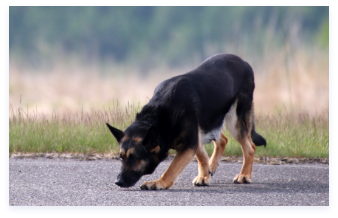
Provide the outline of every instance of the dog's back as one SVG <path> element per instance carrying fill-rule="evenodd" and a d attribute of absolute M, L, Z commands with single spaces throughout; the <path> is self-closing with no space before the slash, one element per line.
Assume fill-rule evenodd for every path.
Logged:
<path fill-rule="evenodd" d="M 148 104 L 148 106 L 158 108 L 159 106 L 167 112 L 173 112 L 172 114 L 164 112 L 162 119 L 159 125 L 166 123 L 165 130 L 176 128 L 180 133 L 183 126 L 176 125 L 189 118 L 188 124 L 191 128 L 192 122 L 196 122 L 199 128 L 200 140 L 202 144 L 208 143 L 212 140 L 218 140 L 223 125 L 225 121 L 229 131 L 236 138 L 242 138 L 251 128 L 251 133 L 253 140 L 256 145 L 266 145 L 266 140 L 256 133 L 254 129 L 253 110 L 252 103 L 253 99 L 254 83 L 254 76 L 253 71 L 249 64 L 237 56 L 229 54 L 220 54 L 211 57 L 202 63 L 199 67 L 192 71 L 185 74 L 174 77 L 164 81 L 156 87 L 153 97 Z M 236 127 L 237 121 L 241 123 L 240 128 Z M 173 124 L 172 128 L 167 124 Z M 179 118 L 179 123 L 176 122 Z"/>

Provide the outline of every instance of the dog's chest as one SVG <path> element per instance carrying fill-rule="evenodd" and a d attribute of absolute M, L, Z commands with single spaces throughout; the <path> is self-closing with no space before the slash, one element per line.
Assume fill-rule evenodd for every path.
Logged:
<path fill-rule="evenodd" d="M 224 120 L 222 125 L 219 127 L 212 130 L 208 132 L 204 132 L 204 131 L 200 129 L 199 134 L 199 138 L 200 142 L 202 145 L 210 143 L 212 140 L 217 141 L 220 137 L 222 130 L 223 125 L 224 125 Z"/>

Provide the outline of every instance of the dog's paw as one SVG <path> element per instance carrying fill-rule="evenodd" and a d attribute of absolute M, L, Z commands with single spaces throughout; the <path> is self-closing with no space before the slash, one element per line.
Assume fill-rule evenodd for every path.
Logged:
<path fill-rule="evenodd" d="M 251 180 L 250 175 L 243 174 L 239 174 L 234 178 L 233 182 L 238 184 L 240 183 L 244 184 L 242 183 L 251 183 Z"/>
<path fill-rule="evenodd" d="M 210 171 L 209 172 L 212 177 L 216 171 L 217 168 L 219 164 L 216 162 L 217 163 L 213 162 L 211 163 L 210 164 Z"/>
<path fill-rule="evenodd" d="M 209 186 L 210 182 L 210 175 L 204 177 L 202 176 L 198 176 L 191 182 L 196 186 Z"/>
<path fill-rule="evenodd" d="M 167 189 L 173 185 L 173 181 L 171 184 L 166 184 L 163 180 L 159 179 L 158 180 L 147 182 L 146 182 L 140 187 L 142 191 L 143 190 L 160 190 Z"/>

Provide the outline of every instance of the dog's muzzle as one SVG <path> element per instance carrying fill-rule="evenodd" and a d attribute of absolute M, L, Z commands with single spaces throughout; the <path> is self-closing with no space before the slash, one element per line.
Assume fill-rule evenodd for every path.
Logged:
<path fill-rule="evenodd" d="M 139 180 L 142 175 L 132 175 L 134 176 L 130 175 L 126 176 L 122 174 L 119 174 L 117 177 L 116 181 L 115 179 L 115 184 L 119 186 L 120 187 L 127 188 L 135 185 L 138 180 Z"/>
<path fill-rule="evenodd" d="M 125 183 L 123 179 L 117 179 L 115 182 L 115 184 L 121 187 L 126 187 Z"/>

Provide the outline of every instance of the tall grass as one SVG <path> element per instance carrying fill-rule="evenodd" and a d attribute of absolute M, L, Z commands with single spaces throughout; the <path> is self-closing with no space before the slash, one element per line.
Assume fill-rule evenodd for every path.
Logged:
<path fill-rule="evenodd" d="M 84 153 L 99 152 L 118 152 L 118 145 L 105 126 L 106 121 L 117 127 L 124 129 L 133 121 L 136 113 L 141 107 L 134 102 L 145 104 L 152 97 L 155 87 L 162 81 L 169 78 L 189 71 L 198 66 L 199 62 L 179 68 L 161 67 L 144 72 L 126 65 L 109 64 L 103 65 L 99 63 L 87 64 L 75 61 L 70 61 L 66 58 L 55 63 L 55 67 L 39 69 L 28 68 L 19 64 L 12 60 L 9 66 L 9 102 L 10 106 L 9 123 L 9 152 L 77 152 Z M 235 46 L 226 48 L 223 52 L 237 54 L 249 63 L 254 70 L 256 86 L 254 96 L 257 132 L 267 139 L 268 147 L 257 147 L 256 156 L 329 157 L 329 112 L 325 110 L 329 107 L 329 58 L 327 50 L 321 50 L 314 47 L 291 47 L 287 51 L 287 59 L 285 52 L 278 49 L 271 51 L 270 46 L 265 47 L 264 55 L 258 57 Z M 241 156 L 241 149 L 237 142 L 225 131 L 229 141 L 224 154 L 231 156 Z M 214 145 L 208 144 L 205 149 L 211 154 Z M 126 107 L 122 106 L 113 99 L 117 99 Z"/>
<path fill-rule="evenodd" d="M 118 153 L 118 145 L 116 141 L 109 131 L 105 124 L 107 122 L 123 130 L 133 122 L 136 113 L 141 109 L 140 105 L 137 106 L 129 104 L 122 108 L 115 100 L 114 106 L 106 110 L 92 110 L 88 112 L 71 113 L 61 116 L 53 113 L 50 117 L 36 111 L 29 112 L 27 109 L 20 108 L 15 110 L 11 107 L 9 120 L 9 150 L 10 154 L 20 152 L 24 153 L 29 152 L 34 152 L 41 153 L 52 152 L 63 153 L 67 152 L 88 154 L 89 153 Z M 296 157 L 325 158 L 329 158 L 329 111 L 312 117 L 307 114 L 290 114 L 285 110 L 275 115 L 256 115 L 256 131 L 266 138 L 268 145 L 265 147 L 257 147 L 256 152 L 256 156 L 271 156 L 276 157 L 281 156 Z M 229 139 L 224 155 L 229 156 L 242 156 L 242 152 L 239 144 L 225 130 L 225 133 Z M 211 155 L 213 147 L 212 143 L 205 146 L 208 154 Z"/>
<path fill-rule="evenodd" d="M 283 116 L 280 112 L 277 116 L 264 116 L 262 115 L 257 118 L 257 122 L 260 127 L 259 131 L 266 136 L 270 145 L 265 152 L 262 148 L 258 151 L 258 155 L 264 155 L 268 153 L 273 156 L 284 156 L 307 157 L 315 157 L 320 158 L 329 157 L 329 111 L 326 111 L 320 114 L 317 114 L 311 117 L 307 113 L 291 114 L 286 113 Z"/>
<path fill-rule="evenodd" d="M 93 110 L 90 112 L 70 113 L 66 115 L 60 116 L 54 113 L 50 117 L 36 111 L 30 112 L 21 108 L 14 110 L 11 106 L 9 122 L 9 153 L 24 152 L 53 152 L 94 153 L 107 153 L 111 152 L 116 153 L 118 150 L 118 145 L 106 126 L 106 121 L 118 128 L 124 129 L 132 123 L 135 114 L 139 107 L 132 105 L 128 105 L 124 108 L 120 107 L 116 101 L 115 106 L 106 110 L 99 111 Z"/>
<path fill-rule="evenodd" d="M 99 109 L 111 107 L 114 99 L 118 99 L 123 105 L 128 102 L 146 104 L 152 96 L 155 88 L 162 81 L 177 75 L 185 73 L 197 67 L 200 62 L 176 68 L 172 68 L 164 66 L 151 69 L 146 72 L 123 64 L 119 65 L 115 64 L 105 65 L 99 63 L 85 64 L 81 62 L 65 61 L 56 62 L 53 68 L 34 69 L 21 66 L 13 60 L 9 66 L 9 103 L 15 108 L 23 107 L 36 108 L 48 116 L 54 111 L 58 114 L 66 114 L 81 111 L 90 112 L 92 108 Z M 290 112 L 305 112 L 312 116 L 329 108 L 329 60 L 327 51 L 322 51 L 312 48 L 294 48 L 289 52 L 285 61 L 285 50 L 271 51 L 269 46 L 263 56 L 253 56 L 245 52 L 239 51 L 233 48 L 225 49 L 224 52 L 237 54 L 251 65 L 255 73 L 255 81 L 256 87 L 254 93 L 255 110 L 265 114 L 274 113 L 276 107 L 281 109 L 285 106 Z M 20 95 L 22 100 L 20 105 Z"/>
<path fill-rule="evenodd" d="M 322 158 L 329 158 L 329 112 L 327 111 L 321 114 L 311 117 L 307 114 L 303 113 L 295 114 L 290 114 L 285 111 L 282 113 L 278 113 L 278 115 L 259 115 L 255 117 L 256 131 L 264 137 L 267 141 L 267 147 L 256 147 L 255 156 L 290 157 Z M 238 142 L 231 137 L 227 131 L 225 134 L 229 140 L 225 150 L 224 155 L 229 156 L 241 156 L 242 152 Z M 214 146 L 210 144 L 205 147 L 207 151 L 210 155 Z"/>

